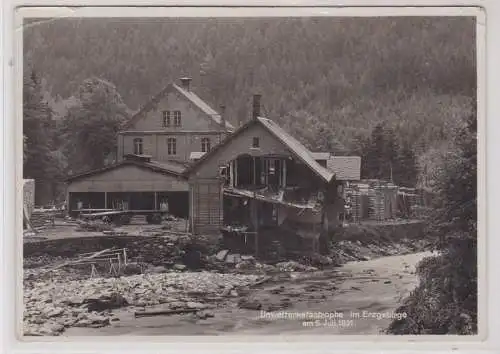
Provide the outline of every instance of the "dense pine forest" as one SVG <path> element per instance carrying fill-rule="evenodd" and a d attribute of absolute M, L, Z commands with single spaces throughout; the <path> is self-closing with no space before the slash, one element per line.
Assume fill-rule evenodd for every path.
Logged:
<path fill-rule="evenodd" d="M 452 147 L 451 132 L 461 128 L 465 118 L 471 114 L 476 84 L 474 18 L 428 18 L 312 18 L 204 19 L 66 19 L 30 21 L 25 28 L 24 42 L 25 96 L 25 134 L 26 140 L 25 175 L 48 181 L 61 178 L 65 175 L 104 165 L 114 149 L 112 137 L 120 124 L 166 84 L 184 75 L 192 76 L 194 90 L 214 107 L 224 104 L 230 121 L 238 125 L 250 118 L 252 93 L 262 93 L 264 115 L 277 121 L 314 151 L 330 151 L 336 154 L 355 154 L 363 156 L 363 178 L 388 178 L 392 175 L 397 183 L 408 186 L 431 181 L 440 155 Z M 51 176 L 44 176 L 39 167 L 43 162 L 51 166 Z M 57 198 L 55 190 L 50 190 L 44 200 Z"/>

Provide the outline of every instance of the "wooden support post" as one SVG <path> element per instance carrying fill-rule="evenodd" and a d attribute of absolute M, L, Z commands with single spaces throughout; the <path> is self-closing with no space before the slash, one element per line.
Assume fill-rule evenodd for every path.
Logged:
<path fill-rule="evenodd" d="M 258 240 L 259 236 L 259 228 L 258 209 L 258 205 L 256 200 L 250 200 L 251 206 L 251 215 L 252 223 L 255 233 L 255 256 L 258 257 L 259 253 L 259 244 Z"/>
<path fill-rule="evenodd" d="M 157 194 L 159 193 L 155 192 L 154 193 L 154 208 L 152 209 L 157 210 L 159 209 L 158 206 Z"/>
<path fill-rule="evenodd" d="M 236 159 L 234 162 L 234 187 L 237 187 L 238 185 L 238 164 Z"/>
<path fill-rule="evenodd" d="M 72 208 L 72 204 L 70 200 L 70 193 L 67 188 L 66 191 L 66 195 L 65 199 L 66 204 L 65 208 L 66 216 L 69 216 Z"/>
<path fill-rule="evenodd" d="M 229 164 L 230 171 L 229 176 L 230 181 L 229 182 L 230 187 L 234 187 L 235 186 L 234 181 L 234 161 L 231 161 Z"/>
<path fill-rule="evenodd" d="M 253 185 L 255 186 L 257 184 L 256 169 L 256 157 L 253 157 Z"/>
<path fill-rule="evenodd" d="M 259 255 L 258 240 L 259 236 L 259 232 L 257 230 L 255 233 L 255 247 L 254 245 L 255 249 L 255 257 L 258 257 Z"/>
<path fill-rule="evenodd" d="M 107 200 L 107 193 L 105 190 L 104 195 L 104 209 L 105 209 L 109 208 L 106 206 L 108 205 Z"/>
<path fill-rule="evenodd" d="M 287 172 L 286 167 L 287 163 L 286 165 L 286 160 L 283 160 L 283 164 L 282 173 L 283 177 L 282 178 L 282 185 L 285 189 L 286 185 L 286 180 Z"/>

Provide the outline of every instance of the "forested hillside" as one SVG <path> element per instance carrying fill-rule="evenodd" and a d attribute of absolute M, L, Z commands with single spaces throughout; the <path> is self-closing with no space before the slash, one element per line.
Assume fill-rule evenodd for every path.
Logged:
<path fill-rule="evenodd" d="M 360 154 L 365 157 L 386 151 L 386 146 L 393 146 L 398 152 L 388 153 L 387 161 L 406 159 L 419 161 L 420 171 L 432 169 L 433 155 L 448 148 L 450 132 L 457 129 L 464 117 L 470 115 L 476 84 L 474 19 L 470 18 L 327 18 L 287 19 L 283 18 L 249 19 L 60 19 L 25 27 L 25 73 L 36 72 L 44 99 L 49 102 L 55 120 L 66 121 L 69 107 L 78 106 L 82 82 L 91 78 L 103 80 L 114 87 L 123 112 L 135 111 L 166 84 L 184 75 L 192 76 L 194 89 L 216 108 L 220 104 L 226 104 L 229 120 L 236 124 L 250 118 L 252 93 L 262 93 L 265 115 L 276 120 L 314 150 L 329 150 L 338 154 Z M 387 177 L 387 168 L 376 174 L 364 165 L 364 176 Z M 379 152 L 373 139 L 377 134 L 389 136 L 388 141 L 379 145 Z"/>

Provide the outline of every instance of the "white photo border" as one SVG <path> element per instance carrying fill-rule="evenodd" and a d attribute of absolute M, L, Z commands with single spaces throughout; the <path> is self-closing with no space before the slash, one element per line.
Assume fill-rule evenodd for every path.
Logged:
<path fill-rule="evenodd" d="M 494 218 L 494 202 L 500 194 L 494 183 L 497 179 L 494 160 L 499 146 L 493 134 L 499 130 L 499 120 L 493 118 L 499 110 L 494 95 L 496 82 L 500 82 L 500 71 L 493 63 L 500 63 L 500 6 L 494 1 L 442 1 L 438 4 L 434 1 L 321 1 L 276 1 L 271 3 L 263 1 L 187 1 L 179 2 L 150 0 L 146 3 L 134 1 L 77 1 L 73 0 L 33 1 L 7 1 L 2 3 L 2 54 L 3 83 L 1 159 L 3 188 L 0 193 L 0 211 L 3 218 L 1 236 L 3 268 L 2 281 L 2 341 L 10 351 L 65 353 L 88 351 L 111 352 L 135 351 L 139 352 L 172 350 L 175 343 L 175 351 L 186 350 L 221 353 L 233 350 L 238 343 L 253 351 L 261 352 L 282 350 L 293 351 L 375 350 L 390 349 L 426 349 L 449 350 L 453 348 L 469 350 L 499 348 L 499 341 L 494 334 L 499 332 L 500 311 L 495 296 L 499 281 L 495 271 L 495 250 L 500 249 L 494 230 L 500 230 L 500 218 Z M 120 337 L 118 342 L 116 337 L 33 337 L 37 342 L 20 342 L 15 338 L 22 328 L 22 283 L 22 238 L 14 237 L 22 224 L 22 215 L 18 206 L 22 204 L 22 113 L 20 109 L 22 102 L 22 18 L 27 17 L 47 18 L 56 17 L 152 17 L 175 16 L 181 17 L 238 16 L 246 16 L 360 16 L 477 16 L 477 30 L 478 164 L 478 278 L 479 336 L 360 336 L 356 335 L 316 336 L 224 336 L 220 337 L 194 336 L 142 337 L 136 336 Z M 490 168 L 486 169 L 488 159 L 493 162 Z M 247 5 L 269 7 L 238 7 Z M 106 7 L 86 7 L 106 4 Z M 110 7 L 118 5 L 128 7 Z M 149 7 L 133 7 L 140 5 Z"/>

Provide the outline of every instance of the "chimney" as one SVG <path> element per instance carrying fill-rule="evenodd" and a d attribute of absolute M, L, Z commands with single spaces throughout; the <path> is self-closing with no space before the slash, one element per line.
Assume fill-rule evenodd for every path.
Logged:
<path fill-rule="evenodd" d="M 190 90 L 190 84 L 192 80 L 190 77 L 182 77 L 180 79 L 182 86 L 183 89 L 189 92 Z"/>
<path fill-rule="evenodd" d="M 222 105 L 221 103 L 220 108 L 221 125 L 224 131 L 226 131 L 226 115 L 225 111 L 226 109 L 225 105 Z"/>
<path fill-rule="evenodd" d="M 259 94 L 254 94 L 253 99 L 253 103 L 252 116 L 253 120 L 255 120 L 261 115 L 260 111 L 261 107 L 261 95 Z"/>

